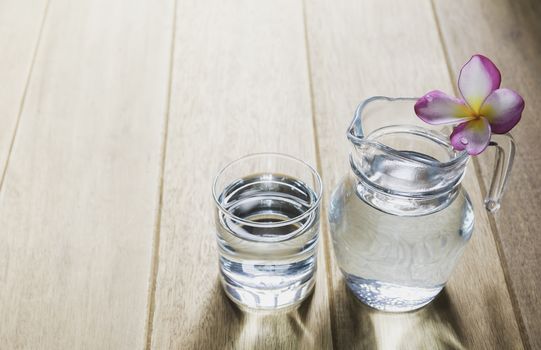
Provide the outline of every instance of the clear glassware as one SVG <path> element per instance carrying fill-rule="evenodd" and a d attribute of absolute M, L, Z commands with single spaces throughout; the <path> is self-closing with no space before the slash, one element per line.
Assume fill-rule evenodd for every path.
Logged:
<path fill-rule="evenodd" d="M 468 153 L 454 151 L 449 140 L 450 128 L 425 124 L 414 115 L 415 98 L 373 97 L 360 104 L 346 135 L 353 145 L 350 154 L 351 172 L 342 180 L 332 194 L 329 212 L 329 219 L 336 258 L 350 290 L 364 303 L 377 309 L 396 312 L 413 310 L 428 304 L 444 287 L 473 232 L 474 216 L 471 202 L 461 184 L 469 158 Z M 491 144 L 496 150 L 496 164 L 493 180 L 485 205 L 488 211 L 497 211 L 512 165 L 515 147 L 510 135 L 493 135 Z"/>
<path fill-rule="evenodd" d="M 249 155 L 232 162 L 221 170 L 214 181 L 213 194 L 216 205 L 216 227 L 222 285 L 229 298 L 242 307 L 250 309 L 271 310 L 295 306 L 308 296 L 314 286 L 317 263 L 317 251 L 319 235 L 320 203 L 322 192 L 322 182 L 316 171 L 305 162 L 286 155 L 273 153 Z"/>

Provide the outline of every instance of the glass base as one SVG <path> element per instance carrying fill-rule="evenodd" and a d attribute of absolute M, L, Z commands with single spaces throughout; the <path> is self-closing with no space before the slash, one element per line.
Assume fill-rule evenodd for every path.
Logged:
<path fill-rule="evenodd" d="M 416 310 L 430 303 L 438 294 L 443 289 L 443 285 L 429 288 L 411 287 L 374 280 L 365 279 L 351 275 L 345 275 L 347 285 L 354 295 L 363 303 L 375 309 L 388 312 L 404 312 Z"/>
<path fill-rule="evenodd" d="M 296 283 L 284 288 L 278 289 L 253 288 L 240 285 L 226 276 L 222 275 L 221 280 L 226 295 L 243 310 L 248 311 L 272 311 L 288 309 L 292 309 L 300 305 L 301 302 L 307 298 L 314 289 L 315 281 L 314 277 L 301 284 Z"/>

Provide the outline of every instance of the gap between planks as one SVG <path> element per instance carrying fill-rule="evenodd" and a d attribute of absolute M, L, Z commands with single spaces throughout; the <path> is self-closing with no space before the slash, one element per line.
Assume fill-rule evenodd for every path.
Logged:
<path fill-rule="evenodd" d="M 40 45 L 49 7 L 51 0 L 47 0 L 44 8 L 42 17 L 35 46 L 33 51 L 29 69 L 24 86 L 23 91 L 21 98 L 17 115 L 15 125 L 3 169 L 1 173 L 0 182 L 0 192 L 2 191 L 4 182 L 11 157 L 12 152 L 15 142 L 16 137 L 18 133 L 19 126 L 25 103 L 28 89 L 33 71 L 37 55 Z"/>
<path fill-rule="evenodd" d="M 323 200 L 321 202 L 320 214 L 323 219 L 321 221 L 320 234 L 320 242 L 322 242 L 325 265 L 325 270 L 329 308 L 329 313 L 331 329 L 331 347 L 334 348 L 334 340 L 336 327 L 335 314 L 335 305 L 333 289 L 333 283 L 331 255 L 332 253 L 330 248 L 331 240 L 329 228 L 327 222 L 327 201 Z M 311 115 L 317 170 L 321 178 L 323 175 L 323 169 L 321 159 L 316 116 L 315 96 L 314 92 L 312 74 L 312 69 L 310 53 L 310 44 L 308 36 L 308 29 L 306 5 L 306 0 L 301 0 L 302 6 L 304 37 L 306 62 L 308 78 Z M 324 196 L 325 192 L 331 193 L 323 189 L 321 196 Z M 325 239 L 321 239 L 322 235 Z"/>
<path fill-rule="evenodd" d="M 514 315 L 518 326 L 522 344 L 525 349 L 531 349 L 529 339 L 520 308 L 517 297 L 514 291 L 514 287 L 510 276 L 507 261 L 504 254 L 500 238 L 499 230 L 496 224 L 493 214 L 487 215 L 499 259 L 500 265 L 502 269 L 506 286 L 511 302 Z M 436 10 L 434 0 L 430 0 L 431 11 L 435 22 L 441 47 L 443 52 L 448 73 L 453 89 L 453 93 L 459 97 L 459 92 L 455 82 L 457 77 L 451 66 L 451 62 L 449 52 L 443 34 L 440 21 Z M 476 157 L 472 157 L 472 162 L 475 170 L 475 174 L 482 196 L 486 198 L 487 190 L 484 181 L 481 181 L 482 175 L 479 162 Z"/>
<path fill-rule="evenodd" d="M 158 188 L 158 206 L 156 210 L 155 225 L 152 250 L 148 292 L 147 293 L 147 317 L 145 331 L 145 349 L 150 350 L 152 345 L 153 322 L 156 302 L 156 290 L 157 276 L 159 264 L 160 235 L 163 201 L 164 175 L 167 150 L 167 145 L 169 130 L 169 124 L 171 104 L 172 87 L 174 66 L 175 46 L 177 11 L 177 6 L 178 0 L 173 0 L 172 30 L 168 70 L 169 72 L 167 84 L 166 107 L 164 115 L 161 151 L 160 172 Z"/>

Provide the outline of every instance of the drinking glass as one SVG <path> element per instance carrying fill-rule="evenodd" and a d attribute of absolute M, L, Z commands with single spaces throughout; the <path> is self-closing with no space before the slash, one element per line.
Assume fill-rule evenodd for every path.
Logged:
<path fill-rule="evenodd" d="M 319 175 L 311 166 L 300 160 L 287 155 L 274 153 L 261 153 L 246 156 L 230 163 L 220 171 L 214 181 L 213 194 L 216 206 L 215 216 L 221 281 L 227 296 L 242 308 L 272 310 L 295 306 L 308 296 L 314 287 L 319 233 L 320 203 L 322 192 L 322 183 Z"/>

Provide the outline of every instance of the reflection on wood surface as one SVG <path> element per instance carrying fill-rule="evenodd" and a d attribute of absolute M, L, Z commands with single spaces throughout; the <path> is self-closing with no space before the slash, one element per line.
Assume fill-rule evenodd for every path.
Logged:
<path fill-rule="evenodd" d="M 460 332 L 460 327 L 447 294 L 444 289 L 434 302 L 419 310 L 407 313 L 389 313 L 381 312 L 364 305 L 350 293 L 347 299 L 348 307 L 343 309 L 350 310 L 347 315 L 350 319 L 355 339 L 349 339 L 347 348 L 364 349 L 465 349 Z M 344 283 L 343 288 L 347 288 Z"/>
<path fill-rule="evenodd" d="M 205 306 L 198 318 L 201 322 L 194 326 L 185 343 L 188 349 L 307 349 L 330 348 L 330 344 L 321 344 L 316 342 L 322 337 L 321 332 L 325 333 L 329 332 L 330 324 L 318 323 L 317 329 L 312 329 L 309 324 L 317 324 L 309 321 L 310 313 L 314 300 L 313 292 L 298 308 L 274 312 L 258 312 L 242 309 L 228 299 L 222 289 L 219 279 L 216 279 L 214 286 Z"/>
<path fill-rule="evenodd" d="M 340 317 L 344 318 L 342 325 L 347 324 L 349 329 L 333 329 L 335 348 L 342 349 L 465 349 L 460 323 L 447 292 L 443 290 L 433 303 L 417 311 L 406 313 L 386 313 L 371 308 L 358 301 L 349 291 L 344 283 L 340 283 L 340 293 L 347 293 L 347 297 L 341 299 L 348 305 L 342 305 L 341 309 L 345 311 Z M 274 313 L 242 310 L 227 298 L 217 279 L 213 292 L 201 317 L 201 327 L 196 327 L 190 335 L 189 348 L 206 349 L 228 348 L 233 349 L 297 349 L 326 348 L 314 342 L 319 337 L 314 335 L 324 330 L 311 329 L 306 321 L 314 298 L 310 297 L 298 308 Z M 222 339 L 228 339 L 224 344 L 208 334 L 228 334 Z M 212 317 L 205 317 L 205 313 L 212 313 Z M 319 325 L 324 328 L 331 325 Z"/>

